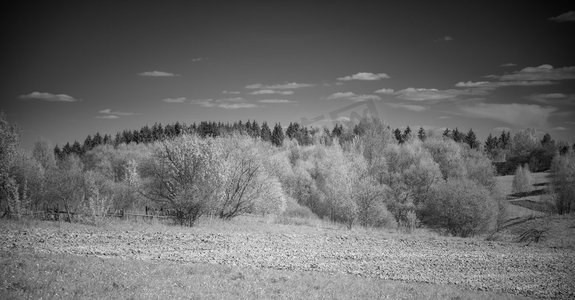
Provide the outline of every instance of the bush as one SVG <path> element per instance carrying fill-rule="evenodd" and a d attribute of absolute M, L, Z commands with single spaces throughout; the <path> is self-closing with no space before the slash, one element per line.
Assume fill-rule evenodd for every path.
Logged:
<path fill-rule="evenodd" d="M 490 159 L 484 153 L 474 150 L 469 150 L 464 157 L 464 161 L 467 177 L 469 179 L 485 187 L 490 191 L 494 191 L 496 186 L 495 169 Z"/>
<path fill-rule="evenodd" d="M 512 186 L 513 193 L 526 193 L 530 191 L 532 183 L 531 184 L 532 178 L 531 173 L 529 170 L 529 166 L 527 165 L 522 166 L 524 167 L 520 166 L 516 169 L 513 181 Z"/>
<path fill-rule="evenodd" d="M 575 154 L 571 151 L 563 155 L 557 155 L 553 160 L 551 169 L 552 177 L 552 186 L 555 196 L 555 202 L 558 214 L 568 214 L 575 211 Z"/>
<path fill-rule="evenodd" d="M 421 211 L 421 218 L 423 222 L 432 228 L 438 229 L 447 233 L 457 236 L 465 237 L 472 236 L 487 229 L 491 223 L 492 219 L 496 216 L 497 204 L 486 188 L 468 179 L 450 179 L 445 182 L 436 186 L 433 190 L 430 199 L 426 202 L 424 207 Z"/>

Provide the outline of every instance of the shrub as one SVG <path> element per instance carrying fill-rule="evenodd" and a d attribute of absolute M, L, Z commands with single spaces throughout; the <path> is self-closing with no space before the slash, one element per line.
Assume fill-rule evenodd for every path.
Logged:
<path fill-rule="evenodd" d="M 520 166 L 516 169 L 513 181 L 512 186 L 513 193 L 526 193 L 530 191 L 531 189 L 531 185 L 532 177 L 528 165 L 523 165 L 525 166 Z"/>
<path fill-rule="evenodd" d="M 463 237 L 472 236 L 487 229 L 496 213 L 497 205 L 487 189 L 473 181 L 466 179 L 448 179 L 447 181 L 436 186 L 432 191 L 431 196 L 421 211 L 421 218 L 423 222 L 432 228 L 438 229 L 450 234 Z"/>
<path fill-rule="evenodd" d="M 67 213 L 67 221 L 72 223 L 74 214 L 78 212 L 82 205 L 83 188 L 84 184 L 83 171 L 83 166 L 79 158 L 74 154 L 66 156 L 63 160 L 58 162 L 57 168 L 48 171 L 46 178 L 47 194 L 50 204 L 56 204 L 59 208 L 63 207 Z"/>
<path fill-rule="evenodd" d="M 490 191 L 494 191 L 496 186 L 495 169 L 490 159 L 483 153 L 472 149 L 467 151 L 464 157 L 464 161 L 467 177 L 467 178 L 480 184 L 485 187 Z"/>
<path fill-rule="evenodd" d="M 557 208 L 557 212 L 560 214 L 567 214 L 575 211 L 575 155 L 571 150 L 569 152 L 563 155 L 557 155 L 553 160 L 551 169 L 552 177 L 552 187 L 555 194 L 555 204 Z"/>
<path fill-rule="evenodd" d="M 454 178 L 463 178 L 467 176 L 467 172 L 464 160 L 464 153 L 465 151 L 460 144 L 450 139 L 427 138 L 423 144 L 423 147 L 429 152 L 433 159 L 439 166 L 443 179 Z"/>
<path fill-rule="evenodd" d="M 177 221 L 182 225 L 192 226 L 199 217 L 212 210 L 218 199 L 218 195 L 224 182 L 224 167 L 221 159 L 221 146 L 216 139 L 202 139 L 196 136 L 185 135 L 169 141 L 161 142 L 153 151 L 152 157 L 147 161 L 141 169 L 143 176 L 148 180 L 145 191 L 147 197 L 162 207 L 172 210 Z"/>
<path fill-rule="evenodd" d="M 354 189 L 354 199 L 357 204 L 358 210 L 358 221 L 361 226 L 380 227 L 395 227 L 395 220 L 392 214 L 388 211 L 386 206 L 387 200 L 387 187 L 379 184 L 371 178 L 367 177 L 355 184 Z"/>

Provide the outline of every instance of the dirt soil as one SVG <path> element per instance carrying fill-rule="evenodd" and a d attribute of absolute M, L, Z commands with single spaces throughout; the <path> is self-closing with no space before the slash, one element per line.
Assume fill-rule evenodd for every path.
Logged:
<path fill-rule="evenodd" d="M 140 228 L 95 227 L 82 225 L 50 226 L 9 226 L 0 222 L 0 251 L 31 251 L 105 257 L 119 257 L 127 259 L 212 263 L 233 266 L 336 273 L 341 272 L 362 276 L 404 281 L 443 284 L 452 284 L 471 289 L 497 291 L 532 297 L 547 297 L 570 298 L 575 297 L 575 250 L 571 248 L 554 248 L 505 242 L 440 237 L 402 236 L 373 231 L 354 231 L 319 229 L 300 230 L 292 234 L 286 226 L 285 230 L 235 231 L 219 228 L 195 228 L 159 230 L 147 230 Z"/>

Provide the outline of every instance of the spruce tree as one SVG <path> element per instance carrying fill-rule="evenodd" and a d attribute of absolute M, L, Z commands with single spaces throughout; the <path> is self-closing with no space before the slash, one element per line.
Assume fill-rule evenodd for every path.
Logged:
<path fill-rule="evenodd" d="M 421 141 L 425 141 L 426 137 L 426 133 L 423 127 L 420 127 L 419 131 L 418 132 L 418 137 Z"/>
<path fill-rule="evenodd" d="M 475 134 L 472 129 L 470 129 L 464 139 L 465 143 L 467 143 L 471 149 L 475 149 L 479 147 L 479 143 Z"/>
<path fill-rule="evenodd" d="M 272 132 L 271 131 L 267 123 L 267 122 L 264 121 L 262 124 L 260 132 L 260 138 L 264 141 L 268 142 L 271 141 Z"/>
<path fill-rule="evenodd" d="M 283 145 L 284 135 L 284 133 L 280 123 L 276 123 L 274 127 L 274 129 L 272 133 L 271 140 L 272 144 L 273 144 L 278 147 Z"/>
<path fill-rule="evenodd" d="M 395 138 L 399 144 L 402 144 L 404 142 L 401 130 L 398 128 L 396 128 L 393 132 Z"/>

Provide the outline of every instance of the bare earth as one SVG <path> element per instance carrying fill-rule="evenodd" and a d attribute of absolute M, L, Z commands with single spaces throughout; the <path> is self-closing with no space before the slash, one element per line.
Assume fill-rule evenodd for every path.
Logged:
<path fill-rule="evenodd" d="M 71 225 L 51 222 L 42 222 L 33 226 L 18 226 L 5 222 L 0 223 L 0 252 L 32 252 L 55 254 L 65 254 L 159 261 L 211 263 L 241 267 L 351 274 L 364 277 L 439 284 L 451 284 L 474 290 L 496 291 L 531 297 L 575 298 L 575 249 L 571 247 L 552 248 L 534 244 L 530 245 L 502 242 L 414 235 L 400 235 L 379 231 L 356 230 L 352 231 L 306 226 L 267 224 L 262 221 L 249 221 L 252 225 L 242 227 L 241 220 L 220 226 L 201 226 L 193 228 L 182 228 L 162 226 L 131 225 L 109 226 L 101 228 L 76 224 Z"/>

